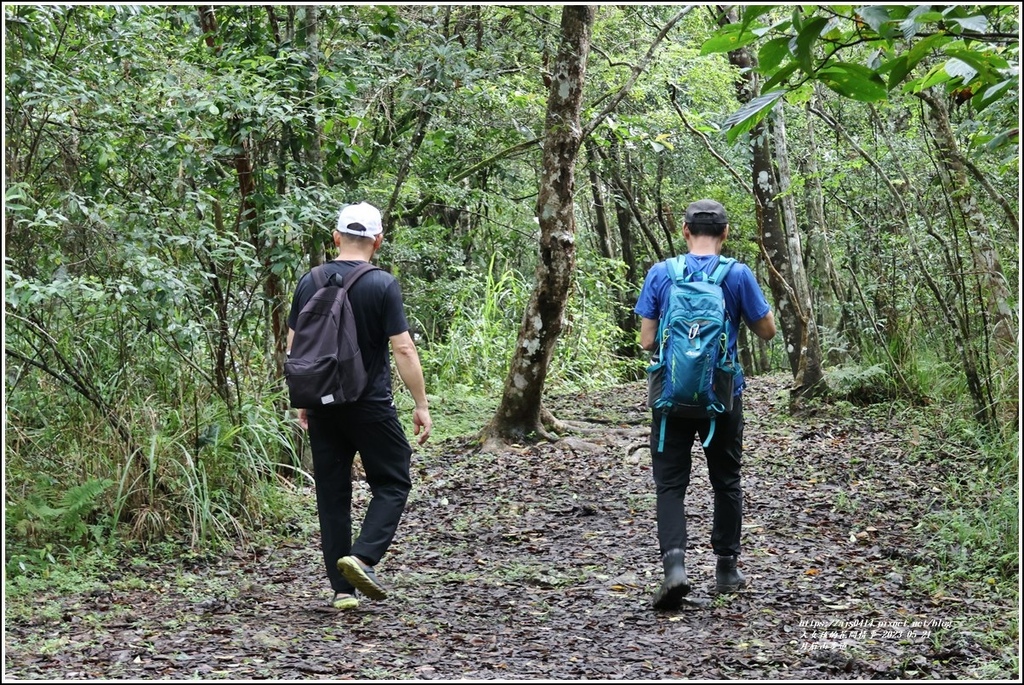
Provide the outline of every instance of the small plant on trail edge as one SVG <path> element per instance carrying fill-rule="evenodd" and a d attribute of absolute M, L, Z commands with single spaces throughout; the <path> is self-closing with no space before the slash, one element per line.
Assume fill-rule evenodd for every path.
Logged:
<path fill-rule="evenodd" d="M 57 485 L 46 476 L 41 475 L 36 478 L 38 490 L 21 500 L 10 503 L 5 510 L 5 525 L 8 550 L 6 569 L 8 577 L 39 570 L 55 562 L 55 553 L 72 554 L 88 545 L 102 544 L 107 526 L 97 522 L 102 519 L 96 513 L 101 506 L 101 497 L 114 483 L 108 479 L 93 479 L 72 487 L 51 504 Z"/>

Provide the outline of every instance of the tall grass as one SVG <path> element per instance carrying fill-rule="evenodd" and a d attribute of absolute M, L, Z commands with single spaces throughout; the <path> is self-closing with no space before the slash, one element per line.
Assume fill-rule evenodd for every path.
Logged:
<path fill-rule="evenodd" d="M 283 513 L 274 510 L 276 500 L 265 496 L 266 483 L 292 485 L 278 474 L 298 470 L 291 462 L 291 430 L 275 408 L 275 396 L 256 396 L 243 407 L 244 424 L 231 426 L 226 408 L 214 398 L 205 398 L 200 411 L 191 417 L 177 407 L 156 405 L 152 396 L 125 410 L 125 417 L 138 433 L 146 432 L 143 449 L 133 453 L 108 449 L 113 442 L 102 429 L 89 433 L 20 427 L 19 451 L 46 443 L 50 448 L 49 456 L 36 455 L 27 461 L 23 451 L 11 455 L 12 481 L 18 493 L 5 513 L 7 548 L 6 568 L 11 575 L 40 573 L 64 555 L 122 540 L 136 540 L 146 544 L 166 539 L 196 549 L 247 539 Z M 51 402 L 51 412 L 65 420 L 76 421 L 69 409 L 76 404 Z M 30 461 L 47 476 L 31 477 Z"/>
<path fill-rule="evenodd" d="M 511 357 L 523 312 L 530 295 L 530 284 L 522 274 L 510 267 L 498 267 L 497 256 L 493 256 L 485 273 L 468 272 L 456 283 L 446 306 L 450 313 L 443 339 L 432 341 L 421 349 L 421 360 L 430 386 L 443 392 L 488 394 L 500 391 L 505 369 Z"/>
<path fill-rule="evenodd" d="M 487 271 L 481 274 L 465 274 L 446 305 L 452 312 L 444 338 L 432 341 L 421 350 L 421 358 L 430 386 L 442 394 L 454 393 L 496 398 L 501 391 L 533 284 L 519 272 L 509 267 L 500 267 L 496 256 L 491 259 Z M 569 295 L 562 334 L 557 343 L 548 373 L 546 391 L 587 389 L 616 382 L 628 361 L 618 359 L 615 351 L 622 334 L 611 315 L 610 292 L 590 294 L 590 289 L 575 287 Z"/>
<path fill-rule="evenodd" d="M 946 463 L 946 478 L 943 488 L 944 502 L 942 508 L 931 513 L 922 523 L 928 534 L 929 546 L 947 576 L 953 578 L 991 579 L 991 583 L 1011 581 L 1015 584 L 1019 571 L 1019 530 L 1020 508 L 1019 471 L 1019 434 L 1003 435 L 996 431 L 983 431 L 959 418 L 946 414 L 944 425 L 935 429 L 949 453 L 942 457 Z"/>

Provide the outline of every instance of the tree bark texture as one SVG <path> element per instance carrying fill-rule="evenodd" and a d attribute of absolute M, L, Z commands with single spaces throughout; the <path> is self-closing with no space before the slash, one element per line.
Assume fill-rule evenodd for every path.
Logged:
<path fill-rule="evenodd" d="M 588 161 L 588 172 L 595 216 L 595 229 L 598 239 L 598 250 L 602 257 L 609 260 L 614 258 L 603 193 L 602 192 L 599 172 L 600 158 L 595 150 L 594 142 L 586 144 L 586 150 Z"/>
<path fill-rule="evenodd" d="M 582 138 L 580 119 L 586 63 L 596 8 L 591 6 L 568 5 L 562 9 L 560 46 L 552 68 L 552 81 L 549 92 L 537 213 L 540 226 L 540 256 L 534 289 L 524 314 L 514 353 L 504 385 L 501 401 L 494 416 L 481 435 L 486 439 L 523 440 L 533 435 L 548 437 L 542 423 L 542 394 L 553 350 L 561 332 L 576 257 L 574 206 L 575 164 Z"/>
<path fill-rule="evenodd" d="M 788 259 L 791 277 L 790 282 L 797 300 L 796 310 L 800 322 L 801 342 L 791 401 L 797 402 L 801 399 L 822 394 L 824 390 L 821 348 L 809 281 L 803 260 L 803 252 L 794 196 L 790 191 L 792 186 L 785 123 L 784 108 L 780 106 L 774 111 L 771 124 L 775 141 L 775 159 L 778 170 L 782 213 L 785 228 Z"/>
<path fill-rule="evenodd" d="M 1009 288 L 990 229 L 989 220 L 982 209 L 972 187 L 968 165 L 958 146 L 949 118 L 948 109 L 944 101 L 926 90 L 917 95 L 928 105 L 925 113 L 929 128 L 937 146 L 938 159 L 944 182 L 957 208 L 967 236 L 985 318 L 984 335 L 992 341 L 994 349 L 989 363 L 997 397 L 992 397 L 992 384 L 987 384 L 989 397 L 985 398 L 986 404 L 993 408 L 986 412 L 986 418 L 996 418 L 1003 423 L 1019 421 L 1019 405 L 1016 394 L 1018 375 L 1016 371 L 1018 358 L 1017 329 Z"/>
<path fill-rule="evenodd" d="M 808 264 L 809 278 L 817 277 L 818 283 L 828 283 L 835 305 L 839 310 L 838 320 L 833 319 L 824 324 L 838 331 L 843 330 L 843 322 L 848 319 L 848 301 L 843 292 L 843 283 L 836 270 L 832 256 L 831 242 L 824 207 L 824 194 L 817 159 L 819 153 L 817 147 L 817 138 L 813 116 L 806 116 L 806 137 L 805 142 L 809 150 L 801 162 L 801 173 L 805 180 L 805 205 L 807 210 L 809 247 L 810 258 Z M 823 299 L 819 297 L 815 301 L 815 312 L 818 316 L 817 322 L 822 322 Z M 842 356 L 846 353 L 836 348 L 837 353 Z M 850 345 L 856 344 L 856 340 L 851 340 Z"/>
<path fill-rule="evenodd" d="M 752 171 L 755 208 L 760 243 L 769 264 L 769 286 L 775 302 L 775 315 L 781 327 L 791 370 L 795 378 L 798 372 L 803 335 L 803 328 L 794 296 L 791 289 L 792 275 L 785 232 L 777 202 L 778 187 L 771 147 L 769 130 L 762 119 L 750 132 L 752 152 Z M 728 53 L 730 62 L 739 69 L 741 75 L 736 84 L 737 95 L 740 103 L 746 103 L 758 95 L 759 85 L 753 69 L 753 60 L 746 48 Z M 723 23 L 730 23 L 727 18 Z"/>

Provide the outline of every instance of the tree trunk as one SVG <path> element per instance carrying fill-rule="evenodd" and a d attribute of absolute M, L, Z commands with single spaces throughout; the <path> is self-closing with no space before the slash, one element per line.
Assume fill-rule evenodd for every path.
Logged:
<path fill-rule="evenodd" d="M 990 341 L 994 343 L 989 363 L 992 378 L 985 385 L 983 403 L 986 407 L 983 418 L 989 421 L 997 417 L 1003 424 L 1011 421 L 1016 424 L 1019 418 L 1019 406 L 1017 394 L 1017 329 L 1009 290 L 999 255 L 989 229 L 990 222 L 978 202 L 971 185 L 968 164 L 959 149 L 944 101 L 923 90 L 916 95 L 927 104 L 926 117 L 938 148 L 938 160 L 945 185 L 950 190 L 969 240 L 972 259 L 984 310 L 988 320 L 982 329 L 984 337 L 983 348 L 988 350 Z"/>
<path fill-rule="evenodd" d="M 622 176 L 622 170 L 629 167 L 623 164 L 618 144 L 613 144 L 609 157 L 611 177 L 610 185 L 615 207 L 616 222 L 623 261 L 626 267 L 625 279 L 612 285 L 618 307 L 615 314 L 616 324 L 624 334 L 617 354 L 624 356 L 635 354 L 637 350 L 636 340 L 637 322 L 631 306 L 636 303 L 630 289 L 624 288 L 622 284 L 635 284 L 638 280 L 633 234 L 631 227 L 633 218 L 636 218 L 641 231 L 651 235 L 649 227 L 645 225 L 629 186 Z"/>
<path fill-rule="evenodd" d="M 803 328 L 791 288 L 792 276 L 785 232 L 776 200 L 778 189 L 767 125 L 762 121 L 753 127 L 749 134 L 752 150 L 752 171 L 756 218 L 759 231 L 759 242 L 766 257 L 769 270 L 769 286 L 775 302 L 775 314 L 781 328 L 791 371 L 795 378 L 799 370 L 800 352 L 803 345 Z M 759 85 L 750 53 L 744 48 L 728 53 L 730 62 L 740 69 L 741 76 L 736 85 L 739 102 L 746 103 L 758 95 Z M 723 26 L 735 20 L 734 12 L 730 11 L 722 21 Z"/>
<path fill-rule="evenodd" d="M 775 108 L 771 124 L 775 141 L 775 159 L 778 167 L 782 214 L 784 218 L 788 258 L 791 277 L 789 281 L 796 297 L 795 308 L 800 321 L 801 343 L 795 380 L 791 395 L 791 405 L 795 408 L 804 399 L 821 395 L 825 390 L 820 343 L 809 282 L 803 260 L 803 252 L 797 218 L 794 196 L 790 191 L 792 185 L 785 125 L 784 106 Z"/>
<path fill-rule="evenodd" d="M 501 401 L 493 417 L 481 434 L 487 449 L 503 441 L 521 441 L 536 437 L 552 438 L 542 424 L 542 399 L 544 384 L 554 348 L 560 334 L 575 262 L 575 223 L 574 216 L 575 164 L 582 138 L 580 119 L 586 63 L 596 10 L 594 6 L 568 5 L 562 9 L 560 46 L 552 68 L 552 81 L 549 93 L 541 176 L 537 206 L 540 226 L 540 258 L 536 272 L 536 283 L 523 318 L 516 346 L 505 382 Z"/>
<path fill-rule="evenodd" d="M 591 141 L 586 146 L 588 161 L 588 170 L 595 216 L 595 230 L 598 237 L 598 250 L 602 257 L 609 260 L 614 258 L 607 218 L 607 214 L 600 182 L 599 167 L 600 158 L 594 149 L 594 145 Z"/>
<path fill-rule="evenodd" d="M 834 319 L 824 323 L 837 331 L 841 329 L 841 324 L 847 317 L 848 301 L 843 292 L 843 284 L 835 268 L 824 206 L 824 195 L 817 163 L 818 152 L 813 116 L 807 116 L 806 144 L 808 151 L 801 165 L 801 172 L 805 180 L 805 203 L 808 219 L 809 250 L 811 258 L 808 268 L 809 278 L 817 274 L 819 282 L 828 283 L 832 296 L 832 301 L 839 309 L 838 324 Z M 824 298 L 820 296 L 815 303 L 815 312 L 819 314 L 823 311 L 822 302 Z M 836 349 L 837 359 L 845 358 L 847 351 Z M 832 355 L 832 349 L 827 354 Z"/>

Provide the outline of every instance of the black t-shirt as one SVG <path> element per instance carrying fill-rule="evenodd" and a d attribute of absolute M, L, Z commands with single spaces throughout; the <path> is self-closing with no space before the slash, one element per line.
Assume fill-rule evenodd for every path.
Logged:
<path fill-rule="evenodd" d="M 389 338 L 410 330 L 405 316 L 400 285 L 395 277 L 379 268 L 361 276 L 348 294 L 356 325 L 360 350 L 368 375 L 367 388 L 356 403 L 323 408 L 342 413 L 353 419 L 366 420 L 380 420 L 394 411 L 390 367 L 390 353 Z M 294 295 L 287 325 L 294 330 L 300 311 L 316 291 L 316 284 L 308 271 L 300 278 Z M 325 263 L 325 277 L 336 274 L 342 279 L 361 262 L 353 260 L 336 260 Z M 323 410 L 309 410 L 315 413 Z"/>

